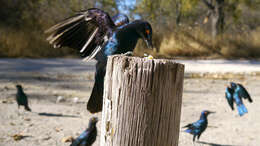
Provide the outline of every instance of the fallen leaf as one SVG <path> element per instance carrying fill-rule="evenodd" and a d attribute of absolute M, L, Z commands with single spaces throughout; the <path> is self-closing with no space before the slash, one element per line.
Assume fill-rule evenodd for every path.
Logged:
<path fill-rule="evenodd" d="M 2 103 L 9 103 L 5 100 L 2 100 Z"/>
<path fill-rule="evenodd" d="M 12 126 L 14 126 L 16 125 L 12 122 L 10 122 L 11 127 Z"/>
<path fill-rule="evenodd" d="M 64 129 L 60 128 L 56 127 L 55 130 L 57 132 L 59 132 L 63 130 Z"/>
<path fill-rule="evenodd" d="M 66 137 L 62 138 L 62 142 L 64 143 L 71 142 L 75 139 L 71 136 Z"/>
<path fill-rule="evenodd" d="M 24 138 L 26 136 L 19 134 L 15 134 L 11 136 L 15 141 L 18 141 Z"/>
<path fill-rule="evenodd" d="M 5 90 L 9 90 L 9 89 L 6 85 L 4 88 Z"/>
<path fill-rule="evenodd" d="M 24 118 L 25 121 L 31 121 L 31 119 L 29 118 Z"/>
<path fill-rule="evenodd" d="M 14 102 L 12 100 L 8 99 L 4 100 L 2 100 L 1 103 L 6 104 L 12 104 Z"/>

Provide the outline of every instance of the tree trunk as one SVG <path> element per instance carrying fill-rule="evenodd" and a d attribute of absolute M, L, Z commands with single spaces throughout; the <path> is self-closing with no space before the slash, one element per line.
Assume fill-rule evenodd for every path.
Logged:
<path fill-rule="evenodd" d="M 217 38 L 215 37 L 223 33 L 224 25 L 224 14 L 223 10 L 224 4 L 224 0 L 216 0 L 216 5 L 214 6 L 214 10 L 212 12 L 212 34 L 213 38 Z"/>
<path fill-rule="evenodd" d="M 107 70 L 105 78 L 104 92 L 101 133 L 101 141 L 100 146 L 177 146 L 178 144 L 180 120 L 184 72 L 184 65 L 176 63 L 172 60 L 160 59 L 150 59 L 144 58 L 121 56 L 118 55 L 114 56 L 109 56 L 107 64 Z"/>
<path fill-rule="evenodd" d="M 224 0 L 213 0 L 215 1 L 215 5 L 212 0 L 210 2 L 206 0 L 203 0 L 204 3 L 208 8 L 210 12 L 209 16 L 211 16 L 212 36 L 214 38 L 219 35 L 223 33 L 224 27 Z"/>
<path fill-rule="evenodd" d="M 176 26 L 179 26 L 181 22 L 182 10 L 181 11 L 182 7 L 182 1 L 181 0 L 177 0 L 176 3 Z"/>

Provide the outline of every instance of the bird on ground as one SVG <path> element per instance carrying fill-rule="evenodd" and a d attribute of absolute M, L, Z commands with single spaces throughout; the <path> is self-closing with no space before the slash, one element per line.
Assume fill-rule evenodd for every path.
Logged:
<path fill-rule="evenodd" d="M 139 39 L 143 39 L 146 43 L 149 48 L 153 49 L 152 40 L 152 28 L 150 24 L 146 21 L 140 20 L 136 20 L 129 23 L 128 16 L 119 14 L 111 18 L 108 13 L 96 8 L 91 8 L 87 10 L 82 11 L 71 17 L 64 20 L 45 31 L 45 33 L 49 34 L 47 41 L 56 48 L 64 47 L 66 46 L 78 50 L 82 57 L 85 57 L 84 60 L 87 61 L 91 59 L 97 60 L 95 77 L 95 81 L 90 98 L 87 104 L 87 109 L 92 113 L 100 112 L 102 110 L 103 98 L 104 76 L 105 76 L 107 60 L 108 56 L 116 54 L 127 54 L 133 51 Z"/>
<path fill-rule="evenodd" d="M 27 111 L 31 111 L 31 110 L 28 105 L 28 99 L 26 94 L 25 94 L 21 85 L 16 85 L 17 90 L 16 97 L 16 101 L 18 105 L 18 110 L 20 106 L 21 105 L 25 107 L 23 108 Z"/>
<path fill-rule="evenodd" d="M 233 103 L 235 102 L 236 103 L 238 112 L 240 116 L 242 116 L 246 113 L 248 113 L 248 111 L 243 102 L 242 98 L 247 99 L 251 104 L 253 101 L 250 96 L 249 94 L 242 84 L 231 82 L 229 87 L 226 88 L 225 96 L 228 102 L 228 103 L 232 110 L 234 110 L 234 108 Z"/>
<path fill-rule="evenodd" d="M 97 134 L 97 131 L 96 124 L 98 120 L 98 118 L 94 117 L 90 119 L 89 123 L 89 127 L 82 133 L 81 134 L 76 140 L 73 140 L 72 144 L 69 146 L 90 146 L 95 142 Z"/>
<path fill-rule="evenodd" d="M 202 112 L 199 120 L 193 123 L 189 124 L 188 124 L 182 128 L 189 128 L 184 131 L 185 132 L 189 133 L 193 135 L 193 142 L 194 142 L 196 138 L 196 136 L 198 141 L 202 133 L 206 130 L 208 123 L 207 116 L 212 113 L 216 113 L 215 112 L 207 111 L 209 110 L 206 110 L 202 111 Z"/>

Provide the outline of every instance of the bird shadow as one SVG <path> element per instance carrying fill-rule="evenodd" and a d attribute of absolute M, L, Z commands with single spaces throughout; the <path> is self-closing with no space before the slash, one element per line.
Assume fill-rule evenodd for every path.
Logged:
<path fill-rule="evenodd" d="M 232 145 L 222 144 L 210 143 L 201 141 L 197 141 L 197 143 L 203 144 L 211 146 L 235 146 L 237 145 Z"/>
<path fill-rule="evenodd" d="M 21 139 L 29 138 L 30 137 L 34 137 L 29 135 L 23 135 L 25 136 L 21 136 Z"/>
<path fill-rule="evenodd" d="M 53 117 L 64 117 L 75 118 L 79 118 L 79 116 L 71 115 L 66 115 L 60 114 L 50 113 L 42 112 L 37 114 L 40 116 L 44 116 Z"/>

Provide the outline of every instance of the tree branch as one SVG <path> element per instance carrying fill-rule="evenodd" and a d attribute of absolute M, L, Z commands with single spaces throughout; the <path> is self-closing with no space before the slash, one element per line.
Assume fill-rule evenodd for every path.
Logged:
<path fill-rule="evenodd" d="M 206 0 L 202 0 L 207 7 L 211 10 L 214 10 L 215 6 L 214 8 L 214 5 Z"/>

